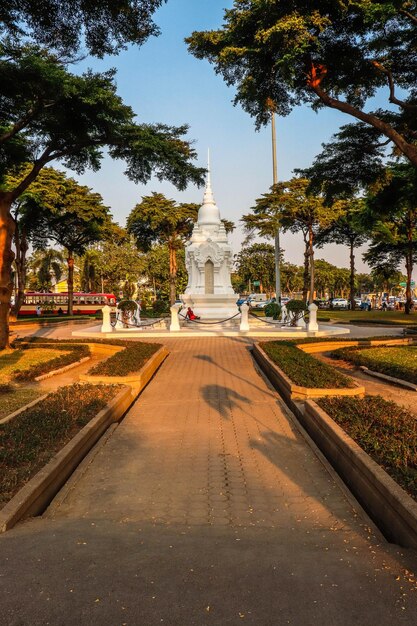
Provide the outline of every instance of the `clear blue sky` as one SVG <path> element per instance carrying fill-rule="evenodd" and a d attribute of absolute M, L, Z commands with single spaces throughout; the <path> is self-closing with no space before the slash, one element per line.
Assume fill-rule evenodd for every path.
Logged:
<path fill-rule="evenodd" d="M 211 150 L 212 180 L 215 197 L 222 216 L 238 224 L 241 216 L 249 211 L 256 198 L 267 191 L 272 182 L 271 147 L 271 135 L 269 127 L 255 133 L 253 121 L 245 112 L 232 104 L 233 90 L 227 87 L 208 62 L 197 60 L 188 53 L 183 39 L 193 31 L 217 28 L 221 25 L 224 9 L 232 7 L 232 0 L 170 0 L 155 14 L 155 20 L 161 29 L 161 36 L 149 40 L 142 48 L 131 47 L 117 57 L 109 57 L 101 61 L 89 58 L 76 66 L 75 71 L 80 72 L 89 67 L 99 71 L 116 67 L 118 92 L 137 114 L 137 122 L 160 122 L 172 125 L 189 124 L 189 137 L 195 141 L 199 165 L 206 166 L 207 147 Z M 342 124 L 352 121 L 349 117 L 328 109 L 317 114 L 306 107 L 295 109 L 288 118 L 277 118 L 278 158 L 279 179 L 285 180 L 291 177 L 293 169 L 308 166 L 321 147 Z M 101 194 L 118 222 L 124 226 L 128 214 L 141 197 L 155 191 L 160 191 L 179 201 L 201 202 L 203 190 L 192 186 L 180 194 L 172 185 L 153 180 L 146 186 L 133 184 L 123 174 L 123 163 L 106 159 L 99 173 L 89 172 L 82 176 L 71 175 Z M 283 235 L 281 243 L 287 260 L 301 265 L 303 258 L 303 246 L 301 236 Z M 348 250 L 338 246 L 329 246 L 317 252 L 316 258 L 323 258 L 340 266 L 348 266 Z M 240 225 L 231 238 L 235 252 L 239 251 L 243 235 Z M 366 270 L 358 254 L 358 270 Z"/>

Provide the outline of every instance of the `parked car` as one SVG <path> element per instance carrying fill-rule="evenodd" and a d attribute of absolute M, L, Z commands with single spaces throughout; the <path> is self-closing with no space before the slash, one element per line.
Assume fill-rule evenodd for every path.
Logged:
<path fill-rule="evenodd" d="M 331 304 L 332 308 L 337 309 L 337 308 L 342 309 L 347 309 L 348 307 L 348 300 L 344 298 L 334 298 L 331 302 Z"/>
<path fill-rule="evenodd" d="M 272 298 L 265 301 L 254 303 L 254 308 L 260 309 L 264 309 L 268 304 L 276 302 L 276 298 Z"/>
<path fill-rule="evenodd" d="M 241 297 L 236 301 L 236 305 L 239 306 L 240 306 L 245 303 L 249 303 L 248 298 L 249 297 Z"/>
<path fill-rule="evenodd" d="M 330 306 L 330 301 L 326 299 L 318 299 L 314 300 L 314 302 L 319 309 L 328 309 Z"/>
<path fill-rule="evenodd" d="M 282 297 L 281 298 L 281 305 L 285 305 L 289 302 L 291 298 L 289 297 L 284 296 Z"/>

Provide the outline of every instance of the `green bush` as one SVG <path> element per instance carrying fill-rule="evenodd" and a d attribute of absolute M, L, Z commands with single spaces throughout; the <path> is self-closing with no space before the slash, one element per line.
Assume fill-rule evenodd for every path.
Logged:
<path fill-rule="evenodd" d="M 300 350 L 292 342 L 272 341 L 259 344 L 275 364 L 276 363 L 290 379 L 294 384 L 310 388 L 350 388 L 354 386 L 353 380 L 339 373 L 333 368 Z"/>
<path fill-rule="evenodd" d="M 411 495 L 417 499 L 417 420 L 415 415 L 393 402 L 387 401 L 379 396 L 368 396 L 363 399 L 346 397 L 320 398 L 317 402 L 349 435 Z"/>
<path fill-rule="evenodd" d="M 267 317 L 271 317 L 275 320 L 279 319 L 279 318 L 281 314 L 281 307 L 278 303 L 274 302 L 271 302 L 266 306 L 264 310 L 266 318 Z"/>
<path fill-rule="evenodd" d="M 304 313 L 308 311 L 308 309 L 304 301 L 300 300 L 290 300 L 286 305 L 287 311 L 292 313 L 299 314 Z"/>
<path fill-rule="evenodd" d="M 29 369 L 23 370 L 16 369 L 13 378 L 18 381 L 28 381 L 33 380 L 38 376 L 55 370 L 75 362 L 85 357 L 90 356 L 91 352 L 87 345 L 54 345 L 54 349 L 67 352 L 61 356 L 53 358 L 49 361 L 33 365 Z M 31 346 L 28 344 L 23 349 L 28 350 Z M 35 343 L 33 347 L 39 348 L 40 347 Z"/>
<path fill-rule="evenodd" d="M 41 468 L 63 447 L 74 437 L 76 433 L 96 415 L 122 388 L 118 385 L 98 385 L 77 384 L 61 388 L 8 422 L 0 425 L 0 503 L 4 504 Z"/>
<path fill-rule="evenodd" d="M 376 346 L 367 348 L 359 347 L 348 347 L 333 351 L 331 355 L 333 358 L 346 360 L 358 366 L 365 366 L 374 371 L 411 382 L 417 385 L 417 346 Z"/>
<path fill-rule="evenodd" d="M 162 344 L 137 342 L 138 343 L 130 343 L 126 349 L 116 353 L 104 361 L 101 362 L 87 372 L 92 375 L 113 376 L 124 376 L 139 371 L 146 362 L 161 346 Z"/>
<path fill-rule="evenodd" d="M 156 300 L 152 305 L 152 309 L 154 317 L 160 317 L 161 315 L 166 314 L 169 310 L 169 303 L 163 300 Z"/>

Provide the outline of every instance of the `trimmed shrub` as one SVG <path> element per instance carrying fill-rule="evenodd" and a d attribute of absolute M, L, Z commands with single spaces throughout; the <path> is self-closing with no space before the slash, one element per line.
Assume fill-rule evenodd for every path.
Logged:
<path fill-rule="evenodd" d="M 266 318 L 267 317 L 271 317 L 275 320 L 279 319 L 279 318 L 281 314 L 281 307 L 278 303 L 274 302 L 271 302 L 266 306 L 264 310 Z"/>
<path fill-rule="evenodd" d="M 120 391 L 121 385 L 101 385 L 76 384 L 56 390 L 33 407 L 28 409 L 10 421 L 0 426 L 0 504 L 4 504 L 41 468 L 62 448 Z"/>
<path fill-rule="evenodd" d="M 294 384 L 310 388 L 350 388 L 354 387 L 354 383 L 352 379 L 341 374 L 331 367 L 308 354 L 300 350 L 292 342 L 272 341 L 259 344 L 275 364 L 276 363 L 290 379 Z"/>
<path fill-rule="evenodd" d="M 123 300 L 122 300 L 117 304 L 117 308 L 123 312 L 128 312 L 132 313 L 136 312 L 137 308 L 137 304 L 133 300 L 125 299 Z"/>
<path fill-rule="evenodd" d="M 394 402 L 388 401 L 379 396 L 368 396 L 363 399 L 346 397 L 319 398 L 317 402 L 328 414 L 339 425 L 380 465 L 412 496 L 417 500 L 417 417 Z"/>
<path fill-rule="evenodd" d="M 286 308 L 288 313 L 292 313 L 291 326 L 296 326 L 298 320 L 300 320 L 308 311 L 308 307 L 307 309 L 306 303 L 300 300 L 291 300 L 286 304 Z"/>
<path fill-rule="evenodd" d="M 127 349 L 118 352 L 89 370 L 89 375 L 116 376 L 124 376 L 139 371 L 146 362 L 161 346 L 161 344 L 153 343 L 148 343 L 137 342 L 133 343 L 129 343 Z"/>

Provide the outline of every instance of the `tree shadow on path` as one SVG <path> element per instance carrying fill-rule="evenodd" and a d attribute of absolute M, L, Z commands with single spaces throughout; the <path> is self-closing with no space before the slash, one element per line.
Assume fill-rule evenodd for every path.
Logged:
<path fill-rule="evenodd" d="M 249 405 L 252 404 L 250 399 L 238 393 L 233 389 L 219 385 L 211 384 L 202 387 L 201 391 L 203 398 L 209 406 L 219 413 L 222 418 L 229 420 L 231 416 L 231 413 L 235 407 L 249 415 L 251 414 L 242 408 L 241 404 Z"/>

